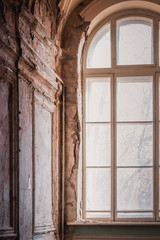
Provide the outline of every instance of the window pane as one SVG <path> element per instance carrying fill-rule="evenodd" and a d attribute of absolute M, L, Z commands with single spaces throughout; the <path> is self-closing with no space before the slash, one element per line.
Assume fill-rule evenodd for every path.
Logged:
<path fill-rule="evenodd" d="M 118 168 L 117 171 L 117 210 L 121 211 L 124 210 L 133 211 L 144 210 L 142 211 L 149 210 L 153 210 L 153 172 L 151 168 Z"/>
<path fill-rule="evenodd" d="M 110 218 L 111 217 L 111 213 L 109 212 L 86 212 L 86 218 L 102 218 L 100 219 L 106 218 Z"/>
<path fill-rule="evenodd" d="M 153 212 L 144 212 L 146 213 L 140 212 L 134 212 L 136 213 L 131 212 L 133 213 L 117 213 L 117 217 L 120 218 L 153 218 Z"/>
<path fill-rule="evenodd" d="M 148 166 L 153 164 L 153 141 L 152 137 L 153 133 L 153 128 L 152 124 L 118 124 L 117 127 L 117 165 L 120 166 Z"/>
<path fill-rule="evenodd" d="M 103 26 L 95 35 L 90 45 L 87 56 L 87 68 L 100 68 L 111 67 L 111 46 L 110 41 L 111 43 L 110 36 L 110 24 L 106 24 L 108 25 Z"/>
<path fill-rule="evenodd" d="M 104 168 L 87 168 L 86 171 L 86 210 L 99 211 L 103 210 L 104 211 L 112 210 L 111 209 L 111 170 L 107 168 L 103 169 Z"/>
<path fill-rule="evenodd" d="M 110 78 L 87 78 L 86 81 L 86 121 L 91 122 L 101 122 L 110 121 Z"/>
<path fill-rule="evenodd" d="M 86 165 L 89 166 L 109 166 L 111 161 L 111 143 L 110 128 L 110 124 L 105 124 L 107 125 L 101 124 L 87 124 L 86 129 Z"/>
<path fill-rule="evenodd" d="M 153 96 L 152 83 L 152 79 L 151 75 L 146 77 L 118 77 L 117 80 L 117 121 L 152 121 L 153 109 Z"/>
<path fill-rule="evenodd" d="M 153 22 L 152 20 L 148 18 L 138 17 L 127 17 L 129 18 L 124 18 L 118 21 L 117 22 L 117 64 L 120 65 L 129 65 L 148 64 L 152 64 L 153 62 Z"/>

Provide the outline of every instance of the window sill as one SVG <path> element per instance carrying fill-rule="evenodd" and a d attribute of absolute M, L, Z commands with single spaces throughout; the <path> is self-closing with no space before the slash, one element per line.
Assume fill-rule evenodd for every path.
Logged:
<path fill-rule="evenodd" d="M 67 225 L 70 226 L 76 226 L 80 225 L 84 226 L 87 225 L 85 226 L 94 225 L 99 225 L 103 226 L 101 225 L 112 226 L 123 226 L 127 225 L 132 226 L 160 226 L 160 222 L 126 222 L 128 221 L 124 222 L 112 222 L 106 221 L 90 220 L 78 220 L 80 221 L 67 222 Z"/>

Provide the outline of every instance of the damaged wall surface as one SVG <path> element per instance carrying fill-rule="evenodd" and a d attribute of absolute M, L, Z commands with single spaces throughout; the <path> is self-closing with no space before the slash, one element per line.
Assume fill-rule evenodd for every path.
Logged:
<path fill-rule="evenodd" d="M 58 9 L 55 2 L 51 5 L 49 1 L 38 1 L 0 1 L 0 7 L 1 11 L 0 16 L 0 43 L 1 47 L 0 68 L 0 109 L 1 113 L 0 122 L 0 203 L 0 239 L 59 239 L 60 218 L 59 209 L 60 173 L 59 142 L 59 125 L 58 120 L 59 116 L 60 100 L 59 98 L 62 90 L 62 82 L 59 76 L 55 72 L 55 61 L 58 48 L 55 42 L 56 25 Z"/>
<path fill-rule="evenodd" d="M 82 108 L 83 90 L 83 55 L 81 54 L 85 52 L 85 45 L 87 41 L 89 33 L 93 30 L 94 26 L 99 24 L 99 21 L 104 21 L 105 17 L 103 16 L 99 16 L 103 8 L 103 5 L 107 5 L 106 8 L 110 9 L 104 15 L 107 17 L 114 12 L 118 11 L 118 3 L 124 2 L 122 1 L 114 0 L 116 1 L 89 1 L 87 6 L 81 5 L 74 10 L 70 15 L 66 23 L 62 36 L 62 57 L 60 63 L 62 69 L 61 76 L 65 85 L 65 162 L 65 190 L 64 188 L 65 206 L 64 216 L 65 224 L 65 239 L 128 239 L 128 237 L 131 239 L 158 239 L 160 235 L 159 228 L 158 226 L 147 226 L 147 230 L 145 226 L 129 226 L 125 225 L 119 226 L 111 226 L 95 220 L 83 219 L 82 212 L 83 204 L 82 189 L 83 181 L 81 173 L 82 173 L 82 138 L 82 120 L 84 112 Z M 152 6 L 145 4 L 146 10 Z M 138 7 L 144 7 L 144 4 L 139 3 Z M 111 8 L 111 6 L 117 5 L 116 7 Z M 88 11 L 90 15 L 86 15 Z M 158 5 L 158 1 L 155 1 Z M 128 8 L 130 8 L 129 3 Z M 129 2 L 133 1 L 125 1 Z"/>

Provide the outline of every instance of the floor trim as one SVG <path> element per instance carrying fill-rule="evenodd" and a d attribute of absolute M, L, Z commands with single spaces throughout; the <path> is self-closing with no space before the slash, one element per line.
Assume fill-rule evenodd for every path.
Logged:
<path fill-rule="evenodd" d="M 115 236 L 111 235 L 106 235 L 100 236 L 102 235 L 97 236 L 89 235 L 88 236 L 86 235 L 80 236 L 76 235 L 78 236 L 73 236 L 73 240 L 82 240 L 80 239 L 87 240 L 91 239 L 94 240 L 102 239 L 109 240 L 123 240 L 121 239 L 126 240 L 124 239 L 129 240 L 152 240 L 157 239 L 155 240 L 160 240 L 160 236 L 156 236 L 150 235 L 151 236 L 143 235 L 113 235 Z"/>

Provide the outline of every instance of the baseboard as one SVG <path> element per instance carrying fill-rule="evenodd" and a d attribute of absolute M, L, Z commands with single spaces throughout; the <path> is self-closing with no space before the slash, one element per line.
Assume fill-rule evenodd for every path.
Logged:
<path fill-rule="evenodd" d="M 150 235 L 151 236 L 141 235 L 115 235 L 117 236 L 109 235 L 98 236 L 87 235 L 89 236 L 85 235 L 81 236 L 76 235 L 78 236 L 73 236 L 73 240 L 91 240 L 89 239 L 96 240 L 100 239 L 109 240 L 153 240 L 157 239 L 155 240 L 160 240 L 160 236 L 156 236 Z"/>

